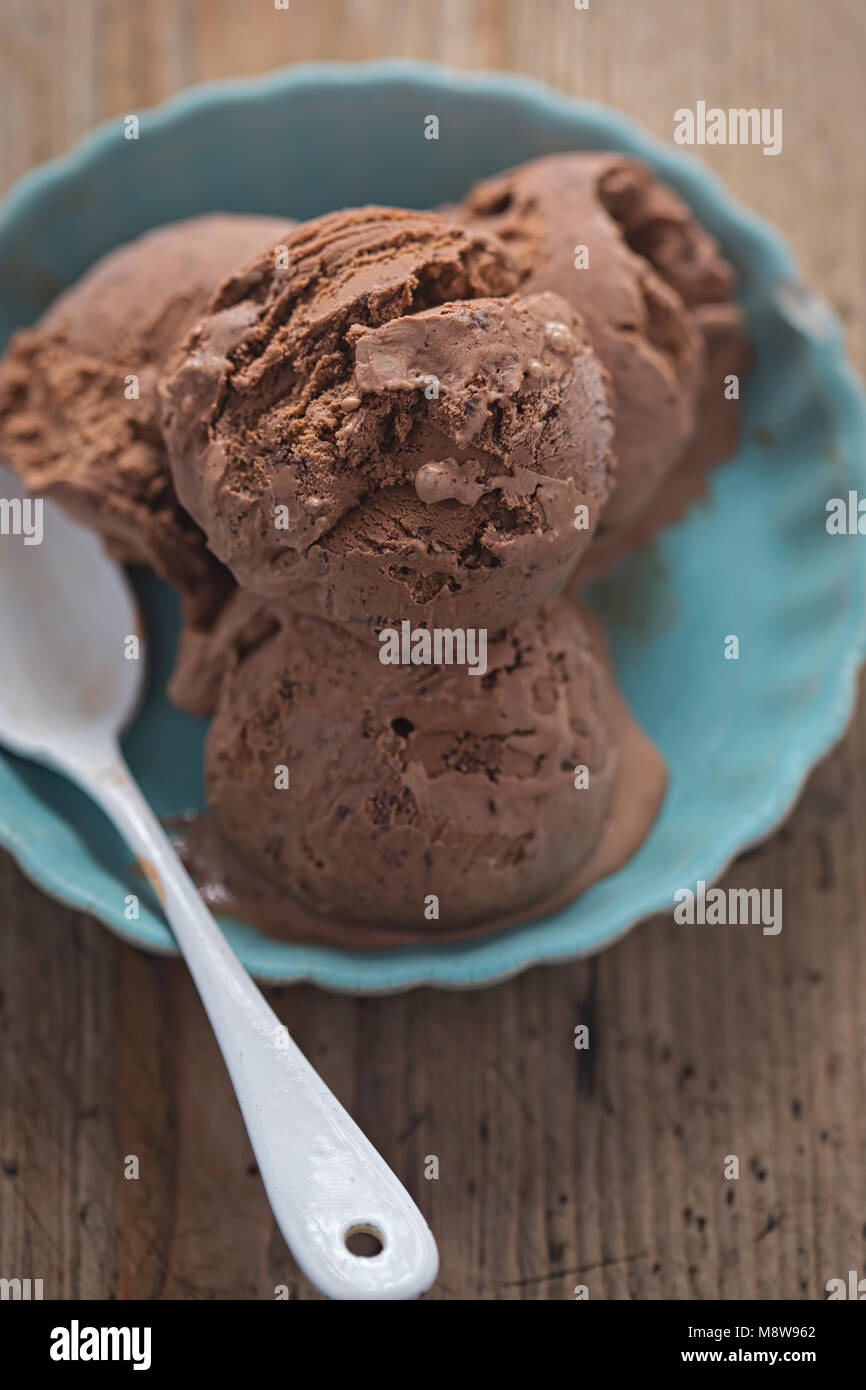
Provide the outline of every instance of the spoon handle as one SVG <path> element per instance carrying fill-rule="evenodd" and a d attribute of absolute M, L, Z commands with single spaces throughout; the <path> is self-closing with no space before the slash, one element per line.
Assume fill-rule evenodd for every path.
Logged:
<path fill-rule="evenodd" d="M 431 1286 L 438 1271 L 438 1253 L 431 1231 L 406 1190 L 310 1065 L 231 950 L 115 746 L 100 756 L 65 767 L 105 810 L 131 847 L 160 900 L 201 996 L 230 1074 L 275 1218 L 301 1269 L 319 1290 L 332 1299 L 392 1300 L 416 1298 Z M 373 1232 L 383 1244 L 380 1253 L 369 1259 L 353 1254 L 346 1244 L 346 1235 L 357 1229 Z"/>

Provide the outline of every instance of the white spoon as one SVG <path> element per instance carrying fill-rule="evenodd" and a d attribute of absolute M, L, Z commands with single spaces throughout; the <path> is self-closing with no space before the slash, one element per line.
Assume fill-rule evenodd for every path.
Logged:
<path fill-rule="evenodd" d="M 131 717 L 143 685 L 144 647 L 137 610 L 125 576 L 105 555 L 100 540 L 48 503 L 42 504 L 44 536 L 38 545 L 15 533 L 28 521 L 21 485 L 4 469 L 0 469 L 0 744 L 70 776 L 102 807 L 132 848 L 157 893 L 204 1003 L 233 1083 L 274 1215 L 300 1267 L 320 1291 L 332 1299 L 394 1300 L 416 1298 L 432 1285 L 438 1270 L 438 1251 L 430 1230 L 408 1193 L 306 1060 L 230 948 L 124 763 L 117 736 Z M 346 1245 L 346 1236 L 359 1229 L 375 1232 L 383 1247 L 373 1258 L 354 1255 Z M 138 634 L 141 659 L 127 659 L 127 638 Z"/>

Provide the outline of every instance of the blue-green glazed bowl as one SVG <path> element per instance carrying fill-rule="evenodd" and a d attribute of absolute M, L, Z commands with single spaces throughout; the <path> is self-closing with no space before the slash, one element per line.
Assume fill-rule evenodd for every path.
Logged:
<path fill-rule="evenodd" d="M 575 148 L 630 152 L 652 163 L 719 238 L 738 271 L 758 363 L 746 389 L 743 440 L 737 459 L 715 473 L 709 498 L 599 588 L 595 600 L 608 621 L 619 676 L 631 705 L 668 760 L 671 784 L 662 814 L 645 846 L 624 869 L 548 919 L 468 942 L 368 952 L 275 943 L 247 925 L 227 922 L 226 933 L 246 966 L 266 982 L 309 980 L 334 990 L 381 993 L 425 983 L 465 989 L 501 980 L 535 964 L 568 960 L 603 948 L 643 917 L 672 907 L 675 890 L 715 879 L 738 852 L 765 836 L 787 816 L 810 770 L 841 735 L 853 710 L 866 630 L 866 545 L 856 536 L 827 535 L 826 500 L 866 490 L 866 411 L 834 316 L 803 288 L 790 252 L 777 233 L 739 206 L 706 168 L 602 106 L 571 102 L 533 83 L 502 74 L 465 75 L 424 65 L 389 63 L 295 67 L 257 80 L 204 85 L 141 117 L 139 141 L 125 140 L 121 118 L 101 127 L 69 156 L 36 170 L 16 187 L 0 209 L 0 346 L 106 251 L 155 225 L 216 209 L 305 217 L 364 202 L 424 207 L 460 198 L 475 180 L 535 156 Z M 5 755 L 0 758 L 0 840 L 44 891 L 101 919 L 113 930 L 146 949 L 171 951 L 172 938 L 119 839 L 80 793 L 46 771 Z M 203 805 L 202 759 L 203 724 L 172 709 L 163 694 L 177 633 L 177 606 L 171 592 L 147 577 L 139 585 L 152 641 L 148 700 L 125 743 L 129 761 L 158 812 L 166 816 Z M 143 897 L 139 921 L 124 920 L 127 893 Z M 727 634 L 739 635 L 740 660 L 721 657 Z M 439 117 L 439 141 L 424 139 L 425 116 Z"/>

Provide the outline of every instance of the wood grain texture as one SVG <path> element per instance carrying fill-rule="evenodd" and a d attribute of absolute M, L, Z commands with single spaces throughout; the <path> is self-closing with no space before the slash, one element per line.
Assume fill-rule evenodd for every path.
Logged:
<path fill-rule="evenodd" d="M 731 868 L 727 885 L 783 887 L 786 925 L 777 939 L 743 928 L 685 930 L 655 918 L 595 961 L 532 972 L 502 987 L 466 996 L 423 991 L 388 1000 L 350 1000 L 303 988 L 273 992 L 275 1006 L 308 1054 L 421 1204 L 439 1238 L 443 1271 L 431 1299 L 565 1299 L 582 1283 L 594 1298 L 818 1298 L 828 1278 L 866 1267 L 866 722 L 862 709 L 842 745 L 813 775 L 796 812 L 777 836 Z M 675 107 L 696 102 L 784 108 L 784 154 L 773 160 L 746 146 L 702 152 L 740 198 L 783 228 L 806 271 L 844 317 L 855 363 L 865 367 L 864 301 L 866 7 L 858 0 L 805 5 L 782 0 L 591 0 L 588 13 L 563 0 L 293 0 L 286 14 L 266 0 L 5 0 L 0 17 L 0 191 L 37 162 L 67 149 L 99 119 L 159 101 L 186 84 L 309 59 L 417 56 L 465 66 L 515 68 L 573 94 L 614 103 L 669 140 Z M 152 960 L 120 944 L 93 921 L 44 900 L 4 856 L 0 869 L 0 1276 L 43 1277 L 46 1297 L 268 1298 L 284 1282 L 296 1298 L 313 1298 L 273 1225 L 238 1112 L 201 1008 L 180 963 Z M 576 1024 L 590 1024 L 592 1050 L 574 1051 Z M 741 1157 L 740 1181 L 723 1180 L 726 1154 Z M 122 1178 L 128 1154 L 140 1157 L 140 1181 Z M 439 1181 L 424 1180 L 425 1156 L 439 1156 Z"/>

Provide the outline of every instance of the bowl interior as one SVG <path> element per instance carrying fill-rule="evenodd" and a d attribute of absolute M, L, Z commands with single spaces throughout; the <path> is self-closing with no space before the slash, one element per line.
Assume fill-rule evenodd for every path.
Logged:
<path fill-rule="evenodd" d="M 790 256 L 774 234 L 734 204 L 706 171 L 674 149 L 663 148 L 612 111 L 568 102 L 518 79 L 457 76 L 424 68 L 381 64 L 363 68 L 319 67 L 279 73 L 263 81 L 199 89 L 143 117 L 137 142 L 124 139 L 122 121 L 101 129 L 68 159 L 38 171 L 15 190 L 0 214 L 0 346 L 105 251 L 159 223 L 213 210 L 250 211 L 304 218 L 341 206 L 369 202 L 424 207 L 459 198 L 475 179 L 537 155 L 580 147 L 627 150 L 653 162 L 718 236 L 738 270 L 758 362 L 745 392 L 743 442 L 736 460 L 716 473 L 708 499 L 595 590 L 594 601 L 607 619 L 620 680 L 636 714 L 667 757 L 672 781 L 664 810 L 649 840 L 628 866 L 553 918 L 468 943 L 368 953 L 274 943 L 244 924 L 228 923 L 227 933 L 247 966 L 265 980 L 309 978 L 332 988 L 379 992 L 425 982 L 464 987 L 496 980 L 538 961 L 567 958 L 599 948 L 652 911 L 672 906 L 674 891 L 716 877 L 737 851 L 768 832 L 787 813 L 809 768 L 841 734 L 853 704 L 856 669 L 864 648 L 866 560 L 856 537 L 827 535 L 825 501 L 863 486 L 863 403 L 845 364 L 838 326 L 831 318 L 805 329 L 779 288 L 797 278 Z M 171 949 L 171 938 L 125 847 L 81 794 L 44 770 L 4 755 L 0 760 L 0 837 L 45 891 L 94 912 L 121 934 L 150 949 Z M 202 723 L 173 709 L 163 696 L 179 625 L 175 597 L 150 576 L 135 577 L 150 634 L 151 671 L 147 703 L 125 742 L 129 762 L 159 814 L 172 816 L 202 805 Z M 729 634 L 739 637 L 740 660 L 723 658 Z M 424 139 L 427 116 L 439 118 L 439 140 Z M 138 919 L 127 916 L 130 893 L 142 900 Z"/>

